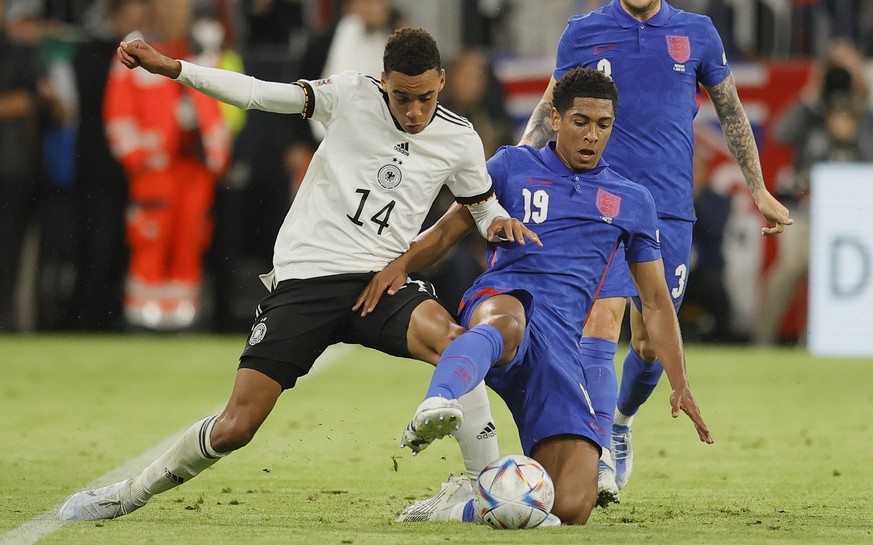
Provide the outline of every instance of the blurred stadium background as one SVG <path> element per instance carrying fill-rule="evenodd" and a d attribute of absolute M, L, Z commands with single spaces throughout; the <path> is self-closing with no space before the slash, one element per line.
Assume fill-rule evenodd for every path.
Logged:
<path fill-rule="evenodd" d="M 142 29 L 151 29 L 155 8 L 191 3 L 190 49 L 201 61 L 211 55 L 257 77 L 282 81 L 322 77 L 322 70 L 361 60 L 330 46 L 352 35 L 337 31 L 344 15 L 356 10 L 378 34 L 398 25 L 422 26 L 437 36 L 448 71 L 449 85 L 440 100 L 472 120 L 491 153 L 498 145 L 515 143 L 553 68 L 555 46 L 569 16 L 600 7 L 606 0 L 204 0 L 1 0 L 4 42 L 23 43 L 32 54 L 33 85 L 22 91 L 35 104 L 26 115 L 30 132 L 0 141 L 0 160 L 24 153 L 37 165 L 29 176 L 7 184 L 0 194 L 3 239 L 0 243 L 0 332 L 79 331 L 129 331 L 123 310 L 127 249 L 122 236 L 126 207 L 125 192 L 113 178 L 82 180 L 81 151 L 101 144 L 83 130 L 87 120 L 103 111 L 88 103 L 89 92 L 101 92 L 106 72 L 87 68 L 109 63 L 107 49 L 99 56 L 86 46 L 119 39 L 106 14 L 132 2 L 144 6 Z M 673 6 L 711 16 L 721 35 L 747 112 L 755 130 L 768 187 L 795 208 L 796 148 L 773 137 L 776 119 L 799 100 L 820 59 L 837 38 L 851 42 L 864 56 L 867 81 L 873 81 L 873 2 L 866 0 L 673 0 Z M 196 319 L 191 323 L 159 330 L 245 332 L 263 289 L 255 274 L 269 271 L 274 238 L 319 135 L 296 118 L 252 112 L 225 117 L 235 134 L 230 165 L 217 184 L 212 215 L 214 223 Z M 713 219 L 697 243 L 699 259 L 682 314 L 683 330 L 688 342 L 748 343 L 755 339 L 768 276 L 776 261 L 790 253 L 784 241 L 759 237 L 760 222 L 740 173 L 727 150 L 714 111 L 704 97 L 697 120 L 696 183 L 714 196 L 699 213 Z M 835 195 L 817 218 L 837 220 L 827 239 L 813 236 L 812 271 L 819 280 L 811 284 L 804 273 L 791 286 L 773 334 L 759 343 L 806 343 L 809 306 L 824 316 L 850 316 L 831 331 L 825 319 L 818 336 L 864 338 L 860 310 L 873 304 L 873 240 L 863 222 L 871 207 L 873 171 L 869 165 L 852 175 L 863 182 L 833 188 L 845 179 L 839 166 L 822 190 L 833 189 Z M 441 265 L 427 272 L 451 309 L 480 266 L 478 241 L 471 240 Z M 21 131 L 22 124 L 0 116 L 0 131 Z M 0 102 L 16 90 L 14 82 L 1 81 Z M 873 355 L 867 339 L 846 354 Z M 379 20 L 384 5 L 390 6 L 389 16 Z M 446 206 L 442 200 L 435 206 L 434 217 Z M 98 253 L 95 240 L 108 246 Z"/>

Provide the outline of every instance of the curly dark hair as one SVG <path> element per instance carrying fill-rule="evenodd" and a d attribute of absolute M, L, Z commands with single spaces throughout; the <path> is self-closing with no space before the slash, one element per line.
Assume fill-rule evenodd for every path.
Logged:
<path fill-rule="evenodd" d="M 434 38 L 425 30 L 418 28 L 402 28 L 395 31 L 388 39 L 384 50 L 383 61 L 383 68 L 386 74 L 395 71 L 410 76 L 417 76 L 431 69 L 440 70 L 441 66 L 440 54 Z"/>
<path fill-rule="evenodd" d="M 558 81 L 553 90 L 553 105 L 562 116 L 572 106 L 576 98 L 593 98 L 612 100 L 614 112 L 617 105 L 618 97 L 617 89 L 612 79 L 608 76 L 596 70 L 586 67 L 576 67 L 565 73 Z"/>

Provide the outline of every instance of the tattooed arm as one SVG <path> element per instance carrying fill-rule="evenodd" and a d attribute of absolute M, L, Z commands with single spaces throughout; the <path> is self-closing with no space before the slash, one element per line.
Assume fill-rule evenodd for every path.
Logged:
<path fill-rule="evenodd" d="M 741 170 L 757 207 L 767 221 L 767 225 L 761 229 L 764 236 L 778 235 L 783 232 L 786 226 L 794 223 L 789 217 L 789 211 L 770 194 L 764 183 L 759 155 L 751 125 L 739 99 L 734 77 L 731 73 L 724 81 L 706 89 L 717 113 L 728 147 Z"/>
<path fill-rule="evenodd" d="M 528 145 L 535 148 L 541 148 L 549 141 L 555 138 L 556 132 L 552 126 L 550 114 L 553 106 L 552 99 L 552 93 L 556 82 L 553 76 L 541 99 L 530 118 L 524 132 L 522 139 L 520 140 L 519 145 Z"/>

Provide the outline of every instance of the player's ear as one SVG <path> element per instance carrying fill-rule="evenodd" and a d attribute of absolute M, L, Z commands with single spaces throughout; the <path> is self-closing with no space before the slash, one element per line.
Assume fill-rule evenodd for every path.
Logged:
<path fill-rule="evenodd" d="M 552 128 L 556 133 L 559 129 L 561 120 L 561 115 L 557 108 L 553 107 L 550 112 L 550 117 Z"/>
<path fill-rule="evenodd" d="M 445 85 L 446 79 L 446 74 L 445 69 L 440 69 L 440 75 L 439 73 L 440 80 L 439 87 L 439 91 L 442 91 Z"/>
<path fill-rule="evenodd" d="M 386 73 L 382 70 L 380 78 L 381 85 L 383 89 L 386 89 L 386 85 L 387 77 Z"/>

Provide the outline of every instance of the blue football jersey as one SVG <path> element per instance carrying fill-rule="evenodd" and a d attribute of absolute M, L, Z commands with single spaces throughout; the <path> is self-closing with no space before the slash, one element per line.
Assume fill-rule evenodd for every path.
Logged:
<path fill-rule="evenodd" d="M 613 78 L 619 95 L 614 131 L 603 157 L 623 176 L 646 187 L 654 197 L 660 217 L 690 220 L 694 218 L 692 173 L 693 151 L 693 120 L 699 110 L 700 84 L 711 86 L 721 83 L 730 73 L 721 38 L 708 17 L 675 9 L 662 0 L 659 12 L 644 24 L 635 20 L 620 7 L 619 0 L 614 0 L 609 4 L 586 15 L 571 17 L 558 45 L 556 68 L 553 74 L 556 80 L 573 67 L 584 66 L 597 69 Z"/>
<path fill-rule="evenodd" d="M 658 222 L 652 196 L 643 186 L 633 183 L 611 170 L 604 161 L 591 171 L 574 172 L 562 162 L 554 152 L 554 141 L 540 150 L 526 146 L 501 148 L 487 163 L 497 196 L 507 211 L 537 233 L 543 244 L 542 248 L 530 243 L 523 246 L 516 243 L 489 243 L 486 256 L 488 268 L 465 294 L 465 302 L 476 298 L 477 294 L 503 292 L 513 289 L 522 289 L 530 293 L 535 300 L 533 320 L 551 325 L 562 338 L 578 338 L 608 264 L 622 241 L 627 262 L 644 262 L 659 259 Z"/>

